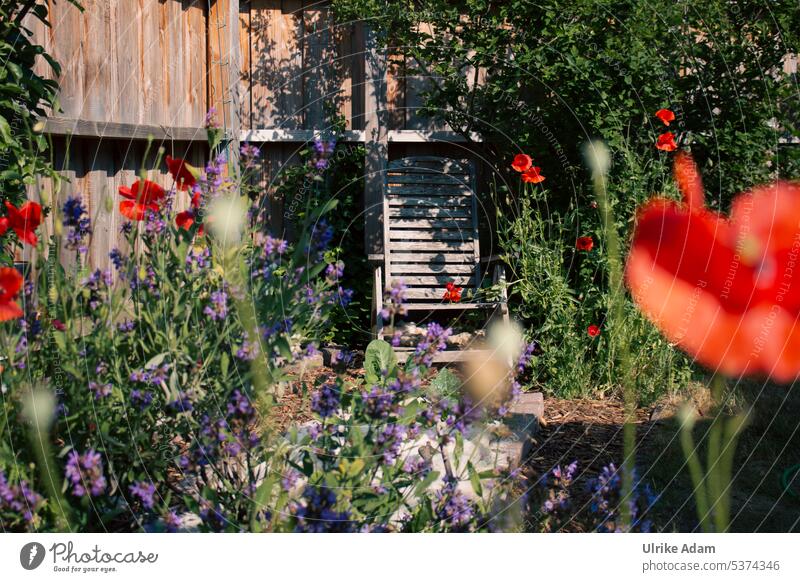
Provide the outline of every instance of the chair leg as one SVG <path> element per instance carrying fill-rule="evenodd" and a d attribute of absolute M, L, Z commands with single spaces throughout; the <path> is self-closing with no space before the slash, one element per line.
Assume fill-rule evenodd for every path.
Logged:
<path fill-rule="evenodd" d="M 383 297 L 382 270 L 381 266 L 376 266 L 374 270 L 373 285 L 373 307 L 372 314 L 373 334 L 376 339 L 383 339 L 383 330 L 384 332 L 383 320 L 381 316 L 381 312 L 383 308 Z"/>

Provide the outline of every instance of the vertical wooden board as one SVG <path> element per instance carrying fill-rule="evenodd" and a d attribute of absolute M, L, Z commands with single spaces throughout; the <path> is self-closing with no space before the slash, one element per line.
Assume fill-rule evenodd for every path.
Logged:
<path fill-rule="evenodd" d="M 62 67 L 62 73 L 59 80 L 60 84 L 59 102 L 62 110 L 59 114 L 69 118 L 79 118 L 83 109 L 84 85 L 84 43 L 80 40 L 85 38 L 84 25 L 84 17 L 76 7 L 66 2 L 51 3 L 51 28 L 49 32 L 50 37 L 51 55 Z"/>
<path fill-rule="evenodd" d="M 406 65 L 405 88 L 405 129 L 414 130 L 438 130 L 445 129 L 444 125 L 419 114 L 417 110 L 424 105 L 423 93 L 433 81 L 425 71 L 421 71 L 407 58 Z M 420 23 L 419 27 L 424 33 L 433 34 L 433 29 L 429 23 Z"/>
<path fill-rule="evenodd" d="M 115 239 L 114 220 L 116 213 L 106 211 L 105 204 L 106 197 L 113 195 L 114 178 L 116 174 L 116 168 L 114 162 L 114 152 L 115 144 L 106 140 L 87 140 L 87 160 L 89 164 L 85 181 L 85 189 L 81 193 L 89 215 L 92 219 L 93 233 L 87 261 L 95 268 L 104 269 L 108 267 L 109 262 L 108 253 L 115 245 Z"/>
<path fill-rule="evenodd" d="M 143 118 L 143 99 L 142 81 L 143 77 L 141 53 L 142 47 L 142 30 L 141 9 L 137 3 L 126 0 L 116 0 L 116 16 L 114 22 L 114 35 L 115 41 L 118 46 L 117 53 L 118 115 L 115 121 L 126 123 L 141 123 Z"/>
<path fill-rule="evenodd" d="M 252 109 L 252 124 L 254 128 L 279 127 L 285 129 L 298 129 L 302 127 L 303 89 L 302 80 L 302 0 L 251 0 L 251 37 L 252 55 L 250 69 Z"/>
<path fill-rule="evenodd" d="M 376 254 L 383 251 L 383 221 L 384 177 L 388 155 L 388 114 L 386 100 L 387 53 L 381 46 L 374 31 L 366 30 L 365 35 L 365 146 L 366 151 L 364 180 L 365 186 L 364 198 L 365 204 L 364 214 L 365 224 L 365 247 L 368 254 Z"/>
<path fill-rule="evenodd" d="M 406 107 L 405 100 L 406 68 L 405 63 L 405 59 L 401 51 L 396 47 L 390 47 L 389 55 L 387 61 L 386 99 L 387 113 L 387 121 L 390 130 L 401 130 L 405 128 Z"/>
<path fill-rule="evenodd" d="M 351 23 L 344 23 L 336 24 L 331 16 L 332 43 L 335 49 L 334 57 L 332 62 L 335 75 L 331 85 L 336 93 L 335 112 L 346 121 L 346 129 L 352 129 L 353 105 L 353 67 L 355 63 L 353 59 L 353 36 L 355 25 Z"/>
<path fill-rule="evenodd" d="M 252 127 L 251 110 L 251 13 L 251 4 L 250 0 L 240 0 L 238 37 L 241 60 L 241 75 L 239 85 L 239 114 L 243 128 Z"/>
<path fill-rule="evenodd" d="M 189 47 L 189 56 L 187 64 L 188 84 L 188 100 L 191 112 L 188 122 L 188 127 L 202 127 L 209 106 L 207 96 L 209 82 L 208 75 L 208 46 L 206 1 L 202 0 L 184 0 L 184 4 L 187 15 L 187 35 Z"/>
<path fill-rule="evenodd" d="M 349 75 L 351 79 L 351 114 L 348 120 L 348 129 L 356 130 L 360 130 L 364 128 L 365 98 L 365 55 L 364 32 L 364 24 L 359 21 L 351 25 L 351 49 L 349 71 Z"/>
<path fill-rule="evenodd" d="M 186 107 L 184 98 L 183 75 L 182 10 L 179 2 L 173 0 L 159 4 L 160 19 L 159 36 L 159 44 L 162 56 L 161 69 L 162 84 L 160 93 L 164 109 L 164 118 L 161 123 L 167 126 L 182 126 L 181 117 Z"/>
<path fill-rule="evenodd" d="M 304 32 L 303 45 L 303 108 L 305 129 L 323 129 L 329 126 L 330 121 L 328 118 L 331 111 L 338 111 L 342 97 L 339 91 L 338 80 L 341 71 L 336 70 L 342 63 L 336 60 L 336 47 L 331 14 L 328 5 L 317 0 L 305 0 L 303 10 L 303 28 Z"/>
<path fill-rule="evenodd" d="M 164 80 L 162 72 L 163 62 L 161 51 L 161 13 L 158 0 L 140 0 L 142 4 L 142 40 L 140 57 L 143 63 L 142 70 L 141 87 L 143 95 L 143 108 L 142 123 L 151 124 L 165 124 L 163 94 Z"/>
<path fill-rule="evenodd" d="M 207 68 L 208 72 L 208 99 L 209 109 L 214 109 L 216 113 L 215 119 L 219 124 L 224 117 L 222 87 L 222 73 L 221 69 L 222 49 L 220 41 L 220 19 L 224 13 L 223 0 L 218 0 L 209 4 L 207 24 L 208 44 Z"/>
<path fill-rule="evenodd" d="M 113 108 L 116 103 L 116 94 L 117 88 L 110 73 L 113 69 L 111 49 L 111 15 L 110 4 L 104 0 L 89 0 L 84 3 L 84 36 L 81 40 L 85 45 L 84 55 L 85 61 L 85 70 L 83 90 L 84 100 L 82 111 L 79 117 L 86 120 L 105 121 L 113 118 Z"/>

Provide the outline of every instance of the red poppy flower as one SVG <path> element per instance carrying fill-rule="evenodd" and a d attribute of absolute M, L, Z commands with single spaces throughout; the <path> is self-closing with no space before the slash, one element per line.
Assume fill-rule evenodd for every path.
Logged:
<path fill-rule="evenodd" d="M 541 168 L 535 166 L 530 168 L 521 175 L 522 181 L 528 183 L 539 183 L 544 181 L 545 177 L 539 174 Z"/>
<path fill-rule="evenodd" d="M 131 187 L 123 186 L 118 187 L 120 195 L 127 199 L 120 202 L 120 211 L 124 216 L 130 220 L 140 221 L 144 218 L 147 210 L 155 212 L 159 211 L 161 201 L 165 195 L 164 189 L 156 183 L 148 180 L 137 180 Z"/>
<path fill-rule="evenodd" d="M 514 159 L 511 165 L 512 169 L 516 171 L 521 173 L 527 171 L 532 165 L 532 159 L 529 155 L 523 154 L 517 154 Z"/>
<path fill-rule="evenodd" d="M 588 236 L 582 236 L 577 239 L 576 244 L 576 249 L 580 251 L 591 251 L 593 247 L 593 241 L 592 237 Z"/>
<path fill-rule="evenodd" d="M 184 159 L 178 158 L 173 158 L 168 155 L 165 158 L 166 164 L 170 173 L 174 179 L 179 190 L 185 191 L 190 189 L 195 185 L 196 181 L 195 175 L 191 172 L 191 167 Z"/>
<path fill-rule="evenodd" d="M 195 192 L 191 200 L 191 209 L 181 212 L 176 215 L 176 225 L 182 229 L 189 230 L 195 222 L 196 212 L 200 205 L 200 192 Z M 202 235 L 202 228 L 201 226 L 200 234 Z"/>
<path fill-rule="evenodd" d="M 780 382 L 792 381 L 800 375 L 800 282 L 800 239 L 800 184 L 783 182 L 759 187 L 734 199 L 730 218 L 705 209 L 700 177 L 690 157 L 681 153 L 675 160 L 675 178 L 684 196 L 684 203 L 655 198 L 640 209 L 626 268 L 626 280 L 638 305 L 669 339 L 706 366 L 732 376 L 751 374 L 768 376 Z"/>
<path fill-rule="evenodd" d="M 665 132 L 659 136 L 656 144 L 656 148 L 660 150 L 669 152 L 673 151 L 677 149 L 677 145 L 675 141 L 675 135 L 671 132 Z"/>
<path fill-rule="evenodd" d="M 599 326 L 592 324 L 593 325 L 589 325 L 587 329 L 587 333 L 590 337 L 594 338 L 598 336 L 598 334 L 599 336 L 601 331 Z"/>
<path fill-rule="evenodd" d="M 5 205 L 9 216 L 0 218 L 0 236 L 4 234 L 9 228 L 13 229 L 21 241 L 31 246 L 35 246 L 38 242 L 38 238 L 35 231 L 41 223 L 41 207 L 38 203 L 31 201 L 27 201 L 18 209 L 6 200 Z"/>
<path fill-rule="evenodd" d="M 6 321 L 22 317 L 23 312 L 14 300 L 21 288 L 23 283 L 23 279 L 20 273 L 16 269 L 9 267 L 2 267 L 0 270 L 0 321 Z"/>
<path fill-rule="evenodd" d="M 446 285 L 446 290 L 443 297 L 443 300 L 453 302 L 460 302 L 461 298 L 462 288 L 455 286 L 455 284 L 449 281 Z"/>
<path fill-rule="evenodd" d="M 60 332 L 66 331 L 66 325 L 58 319 L 53 319 L 52 322 L 52 326 L 58 331 L 62 331 Z"/>
<path fill-rule="evenodd" d="M 675 114 L 671 110 L 662 108 L 658 110 L 655 114 L 656 117 L 662 121 L 664 125 L 669 126 L 671 122 L 675 120 Z"/>

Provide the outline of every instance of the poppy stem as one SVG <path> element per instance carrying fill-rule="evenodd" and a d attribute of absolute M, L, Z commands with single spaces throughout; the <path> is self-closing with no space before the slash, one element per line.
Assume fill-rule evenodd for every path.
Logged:
<path fill-rule="evenodd" d="M 607 322 L 610 331 L 609 338 L 612 356 L 616 354 L 621 374 L 620 380 L 624 399 L 625 419 L 623 430 L 622 495 L 619 508 L 623 529 L 630 531 L 632 524 L 632 512 L 631 503 L 634 491 L 634 474 L 636 451 L 636 435 L 635 418 L 637 398 L 632 380 L 628 338 L 625 332 L 625 314 L 622 260 L 619 236 L 614 219 L 612 205 L 607 192 L 607 173 L 610 161 L 610 156 L 607 146 L 601 142 L 589 142 L 583 150 L 592 173 L 593 187 L 601 217 L 605 239 L 608 262 L 608 280 L 609 290 Z"/>

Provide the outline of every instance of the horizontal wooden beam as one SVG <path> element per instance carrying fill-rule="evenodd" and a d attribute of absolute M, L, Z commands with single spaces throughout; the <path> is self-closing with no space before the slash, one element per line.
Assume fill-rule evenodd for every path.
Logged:
<path fill-rule="evenodd" d="M 54 135 L 67 135 L 98 138 L 143 140 L 151 137 L 155 140 L 196 141 L 207 141 L 207 129 L 200 127 L 168 127 L 156 125 L 90 121 L 54 117 L 40 119 L 44 124 L 43 133 Z M 325 132 L 310 130 L 291 130 L 275 128 L 266 129 L 245 129 L 239 132 L 241 142 L 264 143 L 302 143 L 311 141 L 318 136 L 326 136 Z M 467 141 L 463 136 L 455 132 L 438 130 L 433 131 L 413 130 L 388 130 L 388 143 L 434 143 L 438 142 L 463 143 Z M 338 138 L 342 142 L 364 143 L 366 138 L 364 130 L 352 130 L 343 132 Z M 480 136 L 474 135 L 472 141 L 481 141 Z"/>
<path fill-rule="evenodd" d="M 469 141 L 462 135 L 454 131 L 434 130 L 429 131 L 421 130 L 390 130 L 388 133 L 388 141 L 398 143 L 429 143 L 442 142 L 463 143 Z M 470 140 L 477 142 L 483 141 L 478 134 L 470 134 Z"/>
<path fill-rule="evenodd" d="M 258 143 L 281 142 L 305 142 L 312 141 L 315 137 L 327 135 L 323 132 L 312 130 L 290 130 L 274 129 L 255 129 L 243 130 L 241 134 L 241 141 Z M 388 141 L 398 143 L 422 143 L 443 142 L 462 143 L 467 141 L 462 135 L 451 131 L 392 130 L 388 130 Z M 339 136 L 339 141 L 348 142 L 365 143 L 366 136 L 364 130 L 352 130 L 345 132 Z M 483 141 L 476 133 L 472 137 L 473 141 Z"/>
<path fill-rule="evenodd" d="M 151 137 L 155 140 L 196 141 L 207 141 L 207 133 L 205 127 L 169 127 L 154 125 L 90 121 L 52 117 L 39 119 L 44 125 L 42 132 L 53 135 L 69 135 L 81 137 L 89 137 L 113 139 L 130 139 L 143 140 Z"/>
<path fill-rule="evenodd" d="M 319 136 L 326 137 L 331 133 L 312 130 L 293 130 L 273 128 L 267 129 L 245 129 L 240 132 L 240 141 L 244 142 L 259 143 L 285 143 L 308 142 Z M 349 142 L 363 143 L 365 139 L 364 131 L 353 130 L 351 131 L 346 131 L 338 137 L 338 141 Z"/>

